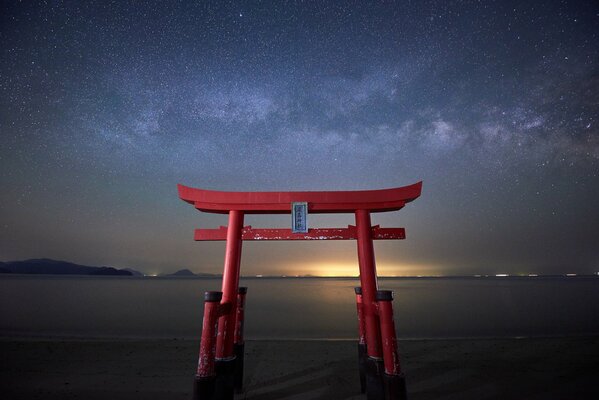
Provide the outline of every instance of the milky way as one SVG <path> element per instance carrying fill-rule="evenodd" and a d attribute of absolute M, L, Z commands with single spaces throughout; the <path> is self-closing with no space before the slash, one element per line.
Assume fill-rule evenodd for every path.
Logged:
<path fill-rule="evenodd" d="M 193 228 L 226 225 L 225 218 L 201 214 L 177 198 L 176 183 L 221 190 L 337 190 L 386 188 L 424 181 L 423 196 L 400 212 L 377 215 L 374 221 L 384 226 L 406 226 L 407 241 L 377 244 L 379 268 L 385 274 L 551 273 L 599 271 L 599 8 L 596 2 L 403 2 L 391 4 L 357 2 L 338 6 L 287 2 L 259 3 L 215 2 L 65 2 L 6 2 L 2 5 L 0 78 L 1 260 L 46 257 L 135 268 L 148 272 L 167 272 L 186 267 L 195 271 L 218 272 L 222 266 L 222 244 L 193 242 Z M 243 273 L 357 273 L 354 243 L 247 244 L 244 249 Z M 247 217 L 252 226 L 289 226 L 288 217 Z M 353 222 L 351 215 L 310 219 L 319 226 L 342 226 Z"/>

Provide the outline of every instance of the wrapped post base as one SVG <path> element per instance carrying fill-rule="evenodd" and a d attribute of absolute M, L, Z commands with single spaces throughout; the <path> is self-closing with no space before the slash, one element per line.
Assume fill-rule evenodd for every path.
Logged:
<path fill-rule="evenodd" d="M 365 337 L 366 333 L 363 311 L 363 306 L 362 291 L 361 287 L 355 287 L 354 289 L 356 297 L 356 301 L 358 322 L 359 342 L 358 340 L 358 363 L 360 383 L 361 393 L 366 393 L 365 361 L 367 356 L 366 339 Z"/>
<path fill-rule="evenodd" d="M 235 357 L 234 380 L 234 387 L 235 393 L 242 393 L 243 389 L 244 350 L 244 318 L 245 302 L 247 291 L 247 287 L 239 287 L 238 290 L 237 300 L 235 333 L 233 350 Z"/>
<path fill-rule="evenodd" d="M 384 369 L 384 365 L 382 359 L 376 359 L 371 357 L 367 357 L 365 363 L 366 387 L 366 400 L 385 400 L 385 395 L 383 379 Z"/>
<path fill-rule="evenodd" d="M 362 343 L 358 343 L 358 363 L 359 371 L 360 387 L 361 393 L 366 393 L 366 366 L 367 352 L 366 345 Z"/>
<path fill-rule="evenodd" d="M 406 400 L 407 398 L 406 384 L 405 377 L 403 373 L 399 375 L 389 375 L 385 373 L 383 376 L 383 380 L 385 389 L 385 400 Z"/>
<path fill-rule="evenodd" d="M 215 376 L 207 377 L 201 377 L 196 375 L 194 382 L 192 400 L 212 400 L 214 395 L 216 378 Z"/>
<path fill-rule="evenodd" d="M 234 380 L 234 385 L 235 393 L 242 393 L 243 389 L 243 380 L 244 358 L 244 344 L 235 344 L 234 347 L 236 358 L 235 357 Z"/>
<path fill-rule="evenodd" d="M 193 391 L 192 400 L 212 400 L 214 395 L 216 378 L 215 361 L 216 330 L 219 311 L 219 303 L 222 297 L 222 292 L 209 291 L 204 294 L 204 313 L 202 334 L 201 338 L 198 364 L 195 377 Z"/>
<path fill-rule="evenodd" d="M 406 388 L 405 377 L 401 370 L 397 346 L 398 347 L 395 328 L 392 305 L 393 297 L 393 292 L 389 290 L 378 290 L 376 299 L 378 303 L 383 347 L 385 372 L 383 378 L 386 400 L 406 400 Z"/>
<path fill-rule="evenodd" d="M 235 358 L 224 360 L 216 360 L 216 380 L 214 396 L 214 400 L 234 400 L 234 384 Z"/>

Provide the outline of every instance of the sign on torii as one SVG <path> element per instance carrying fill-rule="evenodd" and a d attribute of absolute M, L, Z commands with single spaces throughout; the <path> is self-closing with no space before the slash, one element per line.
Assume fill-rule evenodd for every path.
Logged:
<path fill-rule="evenodd" d="M 233 392 L 242 390 L 244 341 L 243 336 L 243 310 L 247 288 L 239 288 L 241 250 L 243 240 L 357 240 L 360 284 L 355 290 L 359 323 L 359 365 L 362 392 L 366 391 L 368 399 L 392 400 L 405 398 L 405 379 L 400 367 L 392 307 L 393 292 L 378 289 L 373 240 L 405 239 L 405 228 L 383 228 L 371 225 L 370 213 L 396 211 L 421 195 L 422 181 L 412 185 L 390 189 L 357 191 L 253 192 L 228 192 L 207 190 L 178 185 L 179 197 L 202 212 L 229 214 L 229 226 L 215 229 L 196 229 L 194 239 L 198 241 L 226 241 L 222 292 L 205 292 L 204 318 L 199 360 L 195 380 L 193 398 L 197 400 L 233 399 Z M 259 229 L 243 225 L 244 214 L 292 214 L 292 229 Z M 341 228 L 307 228 L 307 213 L 354 213 L 356 224 Z"/>

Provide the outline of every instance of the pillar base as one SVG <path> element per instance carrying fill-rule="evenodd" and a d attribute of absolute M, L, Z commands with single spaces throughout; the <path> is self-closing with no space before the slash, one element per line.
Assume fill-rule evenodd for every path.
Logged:
<path fill-rule="evenodd" d="M 244 361 L 244 344 L 234 344 L 235 359 L 234 376 L 234 387 L 235 393 L 243 393 L 243 383 Z"/>
<path fill-rule="evenodd" d="M 215 376 L 209 377 L 201 377 L 196 375 L 194 381 L 192 400 L 213 400 L 215 390 L 216 378 Z"/>
<path fill-rule="evenodd" d="M 230 358 L 232 359 L 220 360 L 217 359 L 215 364 L 216 376 L 216 381 L 214 395 L 214 400 L 234 400 L 234 377 L 236 358 Z"/>
<path fill-rule="evenodd" d="M 366 373 L 365 371 L 366 367 L 365 365 L 367 357 L 367 353 L 366 344 L 362 343 L 358 343 L 358 363 L 360 383 L 360 387 L 361 393 L 366 393 Z"/>
<path fill-rule="evenodd" d="M 383 380 L 384 368 L 383 360 L 366 356 L 365 364 L 366 386 L 366 396 L 367 400 L 385 400 L 385 393 Z"/>
<path fill-rule="evenodd" d="M 383 379 L 385 391 L 385 400 L 406 400 L 407 398 L 406 384 L 405 377 L 403 373 L 399 375 L 388 375 L 383 373 Z"/>

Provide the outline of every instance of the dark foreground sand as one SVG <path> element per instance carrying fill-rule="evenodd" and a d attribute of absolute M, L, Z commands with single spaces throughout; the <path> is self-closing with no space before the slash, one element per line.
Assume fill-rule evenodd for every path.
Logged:
<path fill-rule="evenodd" d="M 578 337 L 574 338 L 521 339 L 431 340 L 400 341 L 400 346 L 408 381 L 410 400 L 430 399 L 599 399 L 599 337 Z M 172 340 L 138 341 L 43 340 L 0 338 L 0 399 L 83 399 L 88 400 L 107 399 L 189 399 L 198 346 L 196 342 Z M 246 393 L 237 398 L 252 400 L 282 399 L 291 400 L 316 399 L 365 399 L 359 393 L 355 342 L 344 341 L 247 341 L 246 346 Z"/>

